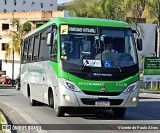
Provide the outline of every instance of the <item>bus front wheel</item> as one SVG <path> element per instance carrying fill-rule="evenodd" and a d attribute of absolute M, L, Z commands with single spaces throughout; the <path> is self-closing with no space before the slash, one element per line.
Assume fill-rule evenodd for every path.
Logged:
<path fill-rule="evenodd" d="M 120 118 L 124 117 L 126 110 L 126 108 L 112 108 L 112 110 L 114 114 L 116 117 L 120 117 Z"/>
<path fill-rule="evenodd" d="M 48 100 L 50 100 L 48 102 L 50 107 L 53 108 L 54 108 L 54 100 L 53 93 L 50 89 L 48 96 Z"/>
<path fill-rule="evenodd" d="M 33 99 L 32 98 L 30 95 L 30 105 L 32 106 L 36 106 L 37 105 L 37 101 Z"/>
<path fill-rule="evenodd" d="M 55 112 L 57 117 L 63 117 L 65 113 L 63 108 L 58 106 L 55 107 Z"/>

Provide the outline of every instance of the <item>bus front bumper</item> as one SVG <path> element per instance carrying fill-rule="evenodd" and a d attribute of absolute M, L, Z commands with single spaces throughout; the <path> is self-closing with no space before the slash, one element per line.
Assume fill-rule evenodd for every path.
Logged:
<path fill-rule="evenodd" d="M 126 93 L 125 91 L 120 94 L 121 95 L 113 96 L 107 96 L 91 95 L 87 95 L 82 91 L 73 91 L 68 89 L 67 90 L 65 86 L 61 85 L 58 87 L 60 87 L 59 91 L 56 93 L 60 93 L 56 96 L 58 96 L 55 101 L 55 104 L 59 106 L 68 107 L 103 107 L 101 108 L 105 107 L 109 108 L 116 107 L 136 107 L 138 103 L 139 99 L 139 86 L 133 91 Z"/>

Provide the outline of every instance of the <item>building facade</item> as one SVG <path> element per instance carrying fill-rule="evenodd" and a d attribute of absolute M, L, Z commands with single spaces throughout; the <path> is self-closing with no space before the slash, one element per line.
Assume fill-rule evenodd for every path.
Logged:
<path fill-rule="evenodd" d="M 19 12 L 34 11 L 50 11 L 57 10 L 57 0 L 0 0 L 1 5 L 0 12 Z"/>
<path fill-rule="evenodd" d="M 68 17 L 68 13 L 65 11 L 31 11 L 29 12 L 9 12 L 3 13 L 5 12 L 0 12 L 0 71 L 6 71 L 6 76 L 10 76 L 8 77 L 12 78 L 12 62 L 13 58 L 12 51 L 10 55 L 6 60 L 5 56 L 6 52 L 6 47 L 9 43 L 9 47 L 12 47 L 12 39 L 10 35 L 11 31 L 15 30 L 15 27 L 12 26 L 13 17 L 19 19 L 21 23 L 23 23 L 29 21 L 32 23 L 32 29 L 36 29 L 35 28 L 56 17 Z M 16 78 L 19 73 L 20 67 L 20 54 L 19 56 L 16 52 L 14 55 L 14 78 Z"/>

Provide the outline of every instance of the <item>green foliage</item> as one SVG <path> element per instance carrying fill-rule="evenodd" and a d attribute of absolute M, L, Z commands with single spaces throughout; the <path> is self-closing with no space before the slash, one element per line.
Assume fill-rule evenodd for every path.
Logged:
<path fill-rule="evenodd" d="M 160 26 L 160 5 L 160 0 L 147 0 L 146 2 L 149 14 L 151 15 L 149 16 L 153 16 L 156 17 L 157 23 L 159 25 Z M 158 47 L 159 45 L 160 46 L 160 28 L 159 26 L 159 30 L 158 31 L 159 36 L 158 39 L 159 37 L 158 43 L 159 41 Z M 160 52 L 158 54 L 158 51 L 157 53 L 158 58 L 160 56 Z M 158 49 L 159 52 L 160 50 L 160 47 L 159 46 L 159 51 Z"/>
<path fill-rule="evenodd" d="M 126 0 L 124 1 L 125 9 L 126 10 L 128 11 L 126 12 L 131 12 L 132 13 L 132 17 L 141 18 L 143 13 L 145 9 L 146 4 L 145 1 L 147 0 Z"/>
<path fill-rule="evenodd" d="M 23 40 L 23 38 L 25 35 L 26 34 L 31 30 L 31 26 L 30 22 L 26 22 L 22 24 L 20 23 L 19 19 L 14 18 L 12 22 L 12 28 L 13 26 L 15 30 L 11 31 L 10 30 L 10 35 L 9 35 L 12 39 L 12 40 L 7 49 L 5 55 L 5 60 L 7 60 L 7 57 L 8 59 L 13 51 L 19 55 L 20 55 L 20 51 Z"/>
<path fill-rule="evenodd" d="M 93 0 L 92 2 L 88 0 L 81 0 L 77 1 L 70 6 L 70 12 L 72 16 L 81 17 L 98 18 L 106 19 L 123 20 L 125 19 L 125 11 L 123 7 L 123 0 L 99 0 L 95 1 Z"/>
<path fill-rule="evenodd" d="M 25 22 L 23 25 L 23 30 L 28 33 L 30 30 L 31 32 L 31 23 L 29 22 Z"/>
<path fill-rule="evenodd" d="M 58 5 L 57 10 L 61 11 L 66 10 L 70 9 L 69 8 L 69 5 L 65 3 L 64 3 L 60 5 Z"/>
<path fill-rule="evenodd" d="M 148 11 L 151 17 L 152 16 L 153 16 L 157 18 L 158 24 L 159 26 L 160 24 L 160 0 L 146 0 L 146 3 Z"/>
<path fill-rule="evenodd" d="M 155 24 L 158 24 L 158 20 L 155 20 L 151 23 Z"/>
<path fill-rule="evenodd" d="M 82 17 L 101 18 L 106 19 L 125 20 L 125 18 L 128 14 L 132 15 L 133 18 L 141 18 L 144 11 L 145 9 L 149 14 L 149 15 L 157 18 L 158 24 L 160 24 L 160 0 L 73 0 L 73 2 L 70 2 L 59 5 L 70 11 L 70 14 L 71 16 Z M 128 23 L 137 23 L 138 20 L 134 19 L 132 20 L 135 20 Z"/>

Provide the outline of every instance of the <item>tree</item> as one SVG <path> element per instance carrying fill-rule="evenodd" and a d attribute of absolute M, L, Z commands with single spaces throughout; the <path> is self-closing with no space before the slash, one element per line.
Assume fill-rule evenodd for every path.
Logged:
<path fill-rule="evenodd" d="M 24 35 L 28 33 L 31 29 L 31 25 L 30 22 L 26 22 L 22 24 L 23 23 L 20 23 L 19 19 L 14 18 L 12 21 L 12 25 L 13 29 L 10 33 L 9 36 L 10 38 L 11 36 L 12 40 L 8 45 L 7 49 L 6 50 L 5 57 L 7 61 L 7 57 L 8 59 L 13 51 L 14 52 L 18 54 L 19 55 L 20 55 L 20 51 L 23 40 Z"/>
<path fill-rule="evenodd" d="M 90 2 L 86 1 L 86 2 L 83 0 L 79 0 L 77 1 L 73 1 L 75 2 L 71 4 L 73 5 L 70 5 L 69 9 L 70 11 L 70 15 L 76 17 L 89 17 L 87 16 L 91 13 L 89 13 L 89 9 L 87 7 Z M 92 8 L 93 4 L 90 4 L 90 8 Z"/>
<path fill-rule="evenodd" d="M 125 19 L 125 11 L 123 6 L 123 2 L 124 0 L 94 0 L 91 2 L 92 1 L 83 0 L 79 0 L 81 1 L 77 1 L 70 7 L 70 11 L 72 16 L 81 17 L 99 18 L 106 19 L 123 20 Z"/>
<path fill-rule="evenodd" d="M 148 11 L 150 15 L 151 16 L 152 16 L 156 17 L 158 24 L 158 35 L 157 50 L 157 56 L 160 57 L 160 0 L 146 0 L 147 8 L 148 6 Z M 160 83 L 158 81 L 157 87 L 159 91 L 160 88 Z"/>
<path fill-rule="evenodd" d="M 152 16 L 156 17 L 158 26 L 158 36 L 159 34 L 158 38 L 158 42 L 157 47 L 158 45 L 157 50 L 157 56 L 160 56 L 160 0 L 146 0 L 145 3 L 146 1 L 146 5 L 150 16 Z"/>
<path fill-rule="evenodd" d="M 100 15 L 101 18 L 106 19 L 122 20 L 125 20 L 125 11 L 123 5 L 123 0 L 119 1 L 121 0 L 101 0 L 98 2 L 97 3 Z"/>
<path fill-rule="evenodd" d="M 140 31 L 141 33 L 142 38 L 144 34 L 144 32 L 141 26 L 137 24 L 139 23 L 143 23 L 141 22 L 145 23 L 143 22 L 147 20 L 145 19 L 143 19 L 141 18 L 146 6 L 145 0 L 124 0 L 124 7 L 125 5 L 124 9 L 126 10 L 126 16 L 128 16 L 128 15 L 132 17 L 126 17 L 126 20 L 131 26 L 133 28 Z"/>
<path fill-rule="evenodd" d="M 124 3 L 126 11 L 131 13 L 133 17 L 137 18 L 141 18 L 143 13 L 145 9 L 146 4 L 145 0 L 125 0 Z"/>

